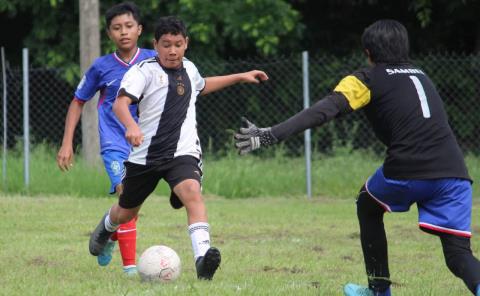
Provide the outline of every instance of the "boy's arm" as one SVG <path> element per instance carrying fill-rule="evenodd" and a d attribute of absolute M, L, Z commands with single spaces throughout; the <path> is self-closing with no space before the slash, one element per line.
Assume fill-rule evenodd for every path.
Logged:
<path fill-rule="evenodd" d="M 239 132 L 235 134 L 236 144 L 240 154 L 245 154 L 261 147 L 271 145 L 283 140 L 293 135 L 313 127 L 319 126 L 342 114 L 346 114 L 362 108 L 370 102 L 371 94 L 368 84 L 369 78 L 369 69 L 363 69 L 343 78 L 337 85 L 331 94 L 328 95 L 310 107 L 299 112 L 290 118 L 272 127 L 262 128 L 258 128 L 254 124 L 247 122 L 248 128 L 240 128 Z"/>
<path fill-rule="evenodd" d="M 59 150 L 57 154 L 57 164 L 61 171 L 68 171 L 71 166 L 73 166 L 74 155 L 73 150 L 73 138 L 76 127 L 80 119 L 83 109 L 84 102 L 74 98 L 70 104 L 68 110 L 65 121 L 64 135 L 63 136 L 62 145 Z"/>
<path fill-rule="evenodd" d="M 352 111 L 346 99 L 341 95 L 334 94 L 326 97 L 316 103 L 309 108 L 303 110 L 286 120 L 272 127 L 258 128 L 243 117 L 243 121 L 247 124 L 247 128 L 242 128 L 235 134 L 236 146 L 241 155 L 246 154 L 261 147 L 272 145 L 304 130 L 321 125 L 341 114 L 348 113 Z"/>
<path fill-rule="evenodd" d="M 258 83 L 268 80 L 268 76 L 265 72 L 258 70 L 254 70 L 248 72 L 232 74 L 230 75 L 209 77 L 205 78 L 205 88 L 201 91 L 200 95 L 205 95 L 222 89 L 229 86 L 240 83 Z"/>
<path fill-rule="evenodd" d="M 119 95 L 116 99 L 114 103 L 112 108 L 115 114 L 122 124 L 125 126 L 126 130 L 125 136 L 128 142 L 133 146 L 138 146 L 144 141 L 144 136 L 131 114 L 129 108 L 129 106 L 132 102 L 131 98 L 125 95 Z"/>

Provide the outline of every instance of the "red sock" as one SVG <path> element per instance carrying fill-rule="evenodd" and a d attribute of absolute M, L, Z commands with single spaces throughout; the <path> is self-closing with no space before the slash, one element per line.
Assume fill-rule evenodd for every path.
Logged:
<path fill-rule="evenodd" d="M 124 268 L 125 267 L 130 266 L 136 266 L 136 224 L 137 216 L 135 218 L 128 222 L 120 225 L 120 226 L 116 233 L 117 238 Z"/>
<path fill-rule="evenodd" d="M 115 232 L 111 235 L 110 240 L 114 241 L 117 241 L 118 240 L 117 233 L 118 232 Z"/>

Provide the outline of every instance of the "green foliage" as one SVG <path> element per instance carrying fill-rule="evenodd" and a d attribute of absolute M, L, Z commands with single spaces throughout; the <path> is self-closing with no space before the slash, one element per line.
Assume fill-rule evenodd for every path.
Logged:
<path fill-rule="evenodd" d="M 411 3 L 412 8 L 415 12 L 418 20 L 419 20 L 421 27 L 426 27 L 431 21 L 431 17 L 432 11 L 431 7 L 432 5 L 432 1 L 430 0 L 416 0 Z"/>
<path fill-rule="evenodd" d="M 143 17 L 144 33 L 139 42 L 141 46 L 151 48 L 155 20 L 161 16 L 176 14 L 183 18 L 189 28 L 189 34 L 193 40 L 191 54 L 199 56 L 231 56 L 232 46 L 237 53 L 270 55 L 277 53 L 279 48 L 286 47 L 300 38 L 302 25 L 299 21 L 300 15 L 286 1 L 268 0 L 233 1 L 229 0 L 216 1 L 212 0 L 204 1 L 197 0 L 163 1 L 144 0 L 135 1 L 141 10 Z M 78 81 L 80 75 L 78 66 L 79 56 L 79 14 L 77 1 L 51 0 L 28 1 L 24 0 L 0 0 L 0 14 L 5 14 L 10 18 L 14 18 L 21 13 L 25 21 L 31 22 L 30 31 L 24 40 L 24 46 L 29 48 L 32 62 L 34 66 L 65 68 L 66 77 L 71 84 Z M 100 1 L 101 19 L 101 54 L 112 52 L 115 48 L 105 32 L 105 21 L 102 14 L 111 6 L 119 1 Z"/>
<path fill-rule="evenodd" d="M 230 49 L 237 53 L 244 52 L 254 53 L 251 49 L 254 44 L 257 54 L 268 55 L 278 53 L 279 48 L 286 45 L 279 44 L 281 40 L 289 40 L 294 41 L 300 37 L 302 28 L 299 13 L 284 1 L 270 0 L 250 0 L 246 1 L 216 0 L 180 0 L 177 12 L 187 23 L 189 30 L 189 34 L 194 42 L 193 52 L 207 56 L 215 53 L 220 56 L 231 56 Z"/>

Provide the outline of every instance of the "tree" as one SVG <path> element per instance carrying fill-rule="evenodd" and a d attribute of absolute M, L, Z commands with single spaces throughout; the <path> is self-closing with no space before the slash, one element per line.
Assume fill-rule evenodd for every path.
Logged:
<path fill-rule="evenodd" d="M 80 12 L 80 67 L 83 74 L 92 63 L 100 54 L 99 17 L 99 5 L 98 0 L 79 0 Z M 83 107 L 82 120 L 82 150 L 84 158 L 88 164 L 93 165 L 98 164 L 99 156 L 98 118 L 96 107 L 98 99 L 98 93 L 95 98 L 91 100 Z"/>

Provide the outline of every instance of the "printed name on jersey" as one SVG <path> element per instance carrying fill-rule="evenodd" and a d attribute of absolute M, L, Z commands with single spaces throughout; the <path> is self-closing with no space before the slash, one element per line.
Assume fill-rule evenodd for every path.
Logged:
<path fill-rule="evenodd" d="M 392 69 L 387 68 L 385 69 L 388 75 L 401 74 L 420 74 L 425 75 L 425 74 L 422 70 L 413 68 L 401 69 L 396 68 Z"/>

